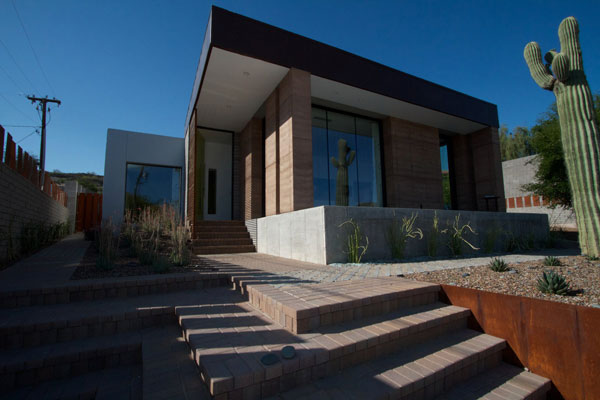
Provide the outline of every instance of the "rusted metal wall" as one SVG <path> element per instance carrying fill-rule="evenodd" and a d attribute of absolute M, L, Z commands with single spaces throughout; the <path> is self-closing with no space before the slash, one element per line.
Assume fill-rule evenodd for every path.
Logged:
<path fill-rule="evenodd" d="M 89 230 L 100 225 L 102 218 L 102 194 L 92 193 L 80 193 L 77 197 L 76 224 L 76 230 L 77 232 Z"/>
<path fill-rule="evenodd" d="M 509 347 L 504 360 L 525 366 L 533 372 L 552 380 L 553 387 L 549 397 L 553 399 L 600 399 L 600 309 L 566 304 L 524 297 L 507 295 L 446 285 L 441 285 L 449 303 L 471 309 L 476 323 L 484 332 L 507 340 Z"/>

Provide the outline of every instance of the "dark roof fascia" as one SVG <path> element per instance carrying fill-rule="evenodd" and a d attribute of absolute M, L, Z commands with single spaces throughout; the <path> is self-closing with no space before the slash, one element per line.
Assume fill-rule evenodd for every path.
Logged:
<path fill-rule="evenodd" d="M 212 46 L 228 51 L 290 68 L 296 68 L 309 72 L 313 75 L 379 94 L 416 105 L 493 127 L 499 127 L 498 114 L 496 105 L 403 72 L 334 47 L 218 7 L 212 6 L 208 32 L 210 45 L 207 54 Z M 200 85 L 199 73 L 197 73 L 192 100 L 195 105 Z M 193 107 L 191 102 L 187 119 L 189 121 Z M 201 61 L 198 68 L 205 68 Z M 205 36 L 203 55 L 207 41 Z"/>

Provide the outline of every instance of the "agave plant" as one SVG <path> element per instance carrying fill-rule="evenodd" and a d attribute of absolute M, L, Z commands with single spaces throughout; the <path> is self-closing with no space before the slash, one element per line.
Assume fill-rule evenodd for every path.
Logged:
<path fill-rule="evenodd" d="M 565 277 L 552 271 L 544 272 L 543 273 L 542 277 L 538 280 L 537 285 L 539 290 L 543 293 L 562 295 L 567 295 L 570 290 L 570 286 Z"/>
<path fill-rule="evenodd" d="M 546 266 L 558 266 L 562 265 L 561 262 L 557 257 L 553 256 L 548 256 L 544 258 L 543 264 Z"/>
<path fill-rule="evenodd" d="M 489 267 L 492 271 L 497 272 L 505 272 L 509 270 L 508 265 L 503 259 L 499 258 L 493 258 L 491 262 L 489 263 Z"/>

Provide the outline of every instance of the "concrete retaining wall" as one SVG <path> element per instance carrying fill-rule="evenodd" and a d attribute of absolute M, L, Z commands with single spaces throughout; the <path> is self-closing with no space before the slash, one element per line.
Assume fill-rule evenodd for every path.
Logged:
<path fill-rule="evenodd" d="M 548 217 L 544 214 L 520 214 L 470 211 L 456 211 L 400 208 L 323 206 L 257 219 L 257 250 L 262 253 L 317 263 L 347 262 L 346 241 L 352 229 L 349 224 L 339 226 L 350 219 L 356 222 L 364 236 L 368 237 L 369 247 L 362 261 L 391 260 L 393 256 L 386 236 L 393 220 L 401 221 L 403 217 L 409 217 L 414 213 L 418 216 L 414 228 L 421 228 L 425 236 L 422 240 L 409 239 L 405 251 L 405 258 L 427 255 L 427 244 L 433 222 L 434 214 L 437 213 L 441 230 L 452 226 L 456 216 L 460 214 L 460 225 L 468 223 L 477 234 L 465 233 L 464 237 L 475 246 L 482 248 L 477 252 L 483 252 L 487 240 L 494 243 L 493 251 L 502 251 L 511 235 L 524 242 L 533 240 L 537 246 L 544 242 L 548 235 Z M 448 235 L 441 234 L 438 243 L 438 256 L 450 256 L 450 251 L 446 244 L 448 240 Z M 471 254 L 476 252 L 465 245 L 463 254 Z"/>

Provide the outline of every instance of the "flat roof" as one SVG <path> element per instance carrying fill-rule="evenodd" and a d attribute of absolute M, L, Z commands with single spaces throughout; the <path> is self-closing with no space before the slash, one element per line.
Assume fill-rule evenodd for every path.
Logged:
<path fill-rule="evenodd" d="M 187 128 L 199 95 L 212 49 L 216 47 L 226 51 L 288 68 L 295 68 L 309 72 L 311 75 L 381 95 L 417 106 L 422 107 L 487 126 L 499 127 L 496 105 L 414 76 L 334 47 L 212 5 L 211 13 L 205 35 L 186 119 Z"/>

